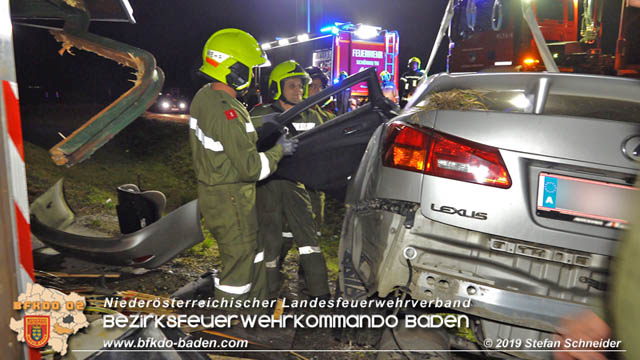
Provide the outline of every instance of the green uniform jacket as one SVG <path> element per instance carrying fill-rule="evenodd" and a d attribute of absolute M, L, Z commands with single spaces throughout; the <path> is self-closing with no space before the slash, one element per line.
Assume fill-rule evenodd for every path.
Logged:
<path fill-rule="evenodd" d="M 283 157 L 283 146 L 277 145 L 265 152 L 259 153 L 256 148 L 256 144 L 258 137 L 253 124 L 245 107 L 237 100 L 224 91 L 213 90 L 209 83 L 198 91 L 191 104 L 190 133 L 190 140 L 193 156 L 194 167 L 198 181 L 207 185 L 214 185 L 255 182 L 264 179 L 276 170 L 278 161 Z"/>
<path fill-rule="evenodd" d="M 334 118 L 335 118 L 335 114 L 322 108 L 320 105 L 316 105 L 312 108 L 317 112 L 318 112 L 321 117 L 323 122 L 325 122 Z"/>

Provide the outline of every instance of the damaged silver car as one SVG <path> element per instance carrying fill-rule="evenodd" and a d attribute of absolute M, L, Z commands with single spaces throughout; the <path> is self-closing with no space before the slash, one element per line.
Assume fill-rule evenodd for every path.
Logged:
<path fill-rule="evenodd" d="M 493 347 L 485 341 L 486 349 L 496 349 L 497 339 L 550 340 L 559 318 L 585 310 L 602 300 L 608 281 L 608 269 L 618 239 L 628 224 L 629 206 L 640 155 L 640 131 L 637 115 L 640 111 L 640 81 L 615 77 L 553 73 L 506 73 L 442 74 L 432 76 L 422 82 L 403 114 L 379 127 L 372 137 L 347 193 L 347 209 L 340 246 L 340 293 L 350 299 L 409 295 L 412 299 L 471 300 L 472 306 L 454 309 L 471 317 L 476 340 L 493 339 Z M 552 354 L 525 350 L 510 354 L 525 358 L 547 358 Z"/>

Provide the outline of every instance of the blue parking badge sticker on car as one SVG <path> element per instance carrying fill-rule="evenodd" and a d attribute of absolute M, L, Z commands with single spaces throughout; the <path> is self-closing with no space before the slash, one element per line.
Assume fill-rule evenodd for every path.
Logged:
<path fill-rule="evenodd" d="M 558 179 L 553 177 L 545 177 L 543 182 L 541 182 L 543 186 L 542 193 L 542 197 L 538 199 L 539 206 L 543 206 L 547 208 L 552 208 L 550 209 L 556 208 L 556 201 L 558 185 Z"/>

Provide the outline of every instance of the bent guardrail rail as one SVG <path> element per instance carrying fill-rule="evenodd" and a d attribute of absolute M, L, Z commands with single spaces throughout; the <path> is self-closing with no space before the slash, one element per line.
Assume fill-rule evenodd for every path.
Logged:
<path fill-rule="evenodd" d="M 12 18 L 26 22 L 15 22 L 18 24 L 49 29 L 54 38 L 62 44 L 60 55 L 71 52 L 73 47 L 83 51 L 91 52 L 136 70 L 136 79 L 132 88 L 123 94 L 67 137 L 49 150 L 52 159 L 58 165 L 72 166 L 85 160 L 139 116 L 155 101 L 164 83 L 164 72 L 156 65 L 156 61 L 152 54 L 142 49 L 90 33 L 87 30 L 91 20 L 134 22 L 130 5 L 127 0 L 103 0 L 98 3 L 92 0 L 17 0 L 12 2 Z M 64 20 L 64 29 L 57 29 L 27 22 L 29 20 Z"/>
<path fill-rule="evenodd" d="M 136 70 L 136 78 L 134 86 L 76 130 L 68 137 L 52 147 L 49 151 L 54 162 L 58 165 L 72 166 L 87 159 L 97 150 L 133 121 L 144 113 L 147 108 L 152 105 L 162 88 L 164 81 L 164 74 L 160 68 L 156 66 L 155 58 L 147 51 L 122 43 L 90 33 L 70 33 L 66 31 L 55 31 L 50 31 L 56 40 L 62 43 L 62 51 L 70 51 L 72 47 L 92 52 L 115 61 Z"/>

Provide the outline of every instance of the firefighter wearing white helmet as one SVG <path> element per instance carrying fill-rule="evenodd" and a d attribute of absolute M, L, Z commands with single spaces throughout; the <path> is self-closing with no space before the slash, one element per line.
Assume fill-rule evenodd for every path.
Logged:
<path fill-rule="evenodd" d="M 215 280 L 215 299 L 267 299 L 267 289 L 263 247 L 256 238 L 258 229 L 255 204 L 256 182 L 265 178 L 275 171 L 279 160 L 285 155 L 290 155 L 295 151 L 296 143 L 282 137 L 275 146 L 267 151 L 259 153 L 256 148 L 257 135 L 247 110 L 236 98 L 237 92 L 247 88 L 251 82 L 252 68 L 267 61 L 266 55 L 262 52 L 257 41 L 249 33 L 236 29 L 223 29 L 213 34 L 206 43 L 203 50 L 203 64 L 199 71 L 212 81 L 200 89 L 193 99 L 191 106 L 190 137 L 194 168 L 198 183 L 197 187 L 199 206 L 206 226 L 218 243 L 222 268 Z"/>
<path fill-rule="evenodd" d="M 310 197 L 303 184 L 272 176 L 257 187 L 257 203 L 259 227 L 259 234 L 265 247 L 265 260 L 270 296 L 277 297 L 281 285 L 280 268 L 289 247 L 282 235 L 285 218 L 295 239 L 300 256 L 300 264 L 304 272 L 305 283 L 310 297 L 329 298 L 328 276 L 325 260 L 319 246 Z M 297 62 L 290 60 L 277 65 L 272 71 L 269 78 L 269 93 L 274 100 L 272 104 L 261 106 L 251 111 L 252 116 L 284 112 L 302 101 L 307 94 L 310 77 Z M 311 129 L 321 124 L 322 120 L 318 113 L 309 109 L 295 118 L 289 128 L 289 135 L 293 136 L 297 134 Z"/>
<path fill-rule="evenodd" d="M 415 89 L 419 81 L 425 73 L 420 69 L 421 63 L 420 59 L 417 57 L 413 57 L 409 59 L 407 67 L 408 67 L 408 71 L 402 74 L 400 81 L 400 106 L 403 107 L 407 103 L 409 98 L 412 96 Z"/>

